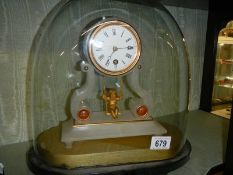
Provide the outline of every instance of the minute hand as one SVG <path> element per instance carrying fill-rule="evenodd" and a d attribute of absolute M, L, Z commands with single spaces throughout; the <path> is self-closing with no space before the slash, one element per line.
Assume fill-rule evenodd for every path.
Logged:
<path fill-rule="evenodd" d="M 126 46 L 128 47 L 118 48 L 117 46 L 117 49 L 128 49 L 129 50 L 134 48 L 134 46 Z"/>

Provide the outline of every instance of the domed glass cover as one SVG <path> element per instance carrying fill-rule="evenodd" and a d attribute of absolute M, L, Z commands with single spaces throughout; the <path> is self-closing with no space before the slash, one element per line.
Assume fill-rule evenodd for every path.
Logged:
<path fill-rule="evenodd" d="M 132 1 L 90 0 L 75 0 L 62 2 L 56 6 L 46 18 L 40 28 L 34 40 L 31 51 L 28 88 L 29 112 L 33 120 L 34 150 L 51 166 L 73 168 L 77 167 L 152 161 L 157 160 L 162 160 L 174 157 L 178 153 L 185 143 L 186 114 L 188 106 L 188 93 L 189 77 L 187 55 L 185 42 L 179 27 L 165 8 L 160 3 L 140 3 Z M 160 149 L 156 150 L 151 148 L 151 136 L 168 136 L 170 140 L 169 146 L 164 150 Z"/>

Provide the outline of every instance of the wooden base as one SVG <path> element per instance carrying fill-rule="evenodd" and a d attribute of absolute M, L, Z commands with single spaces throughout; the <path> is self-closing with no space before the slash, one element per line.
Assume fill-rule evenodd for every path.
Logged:
<path fill-rule="evenodd" d="M 70 169 L 80 167 L 100 166 L 119 164 L 134 163 L 145 162 L 168 159 L 174 157 L 180 150 L 184 143 L 181 141 L 183 140 L 182 133 L 176 128 L 172 126 L 162 124 L 167 130 L 167 135 L 172 137 L 170 150 L 163 150 L 155 151 L 150 149 L 151 136 L 144 136 L 130 137 L 109 139 L 105 139 L 84 141 L 74 142 L 72 148 L 70 149 L 65 148 L 65 146 L 60 140 L 61 127 L 57 126 L 45 131 L 38 136 L 37 141 L 37 150 L 39 154 L 45 162 L 49 165 L 56 167 L 60 167 Z"/>

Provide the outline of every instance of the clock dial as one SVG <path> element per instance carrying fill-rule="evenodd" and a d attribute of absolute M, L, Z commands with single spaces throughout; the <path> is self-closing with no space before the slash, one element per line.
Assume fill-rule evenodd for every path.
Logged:
<path fill-rule="evenodd" d="M 89 40 L 89 50 L 88 48 L 90 58 L 97 70 L 108 75 L 120 75 L 126 73 L 132 69 L 136 65 L 138 61 L 140 56 L 141 48 L 140 39 L 137 33 L 133 28 L 133 27 L 128 24 L 124 22 L 114 20 L 116 21 L 108 21 L 101 24 L 96 27 Z"/>

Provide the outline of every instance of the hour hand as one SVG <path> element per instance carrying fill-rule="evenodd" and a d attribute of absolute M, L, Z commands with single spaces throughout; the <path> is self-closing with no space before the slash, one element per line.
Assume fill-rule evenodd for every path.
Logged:
<path fill-rule="evenodd" d="M 105 65 L 108 66 L 109 66 L 110 62 L 110 58 L 111 59 L 110 57 L 106 62 Z"/>
<path fill-rule="evenodd" d="M 110 56 L 107 57 L 109 58 L 110 60 L 114 52 L 118 50 L 118 48 L 114 46 L 113 49 L 112 54 L 111 52 Z"/>

